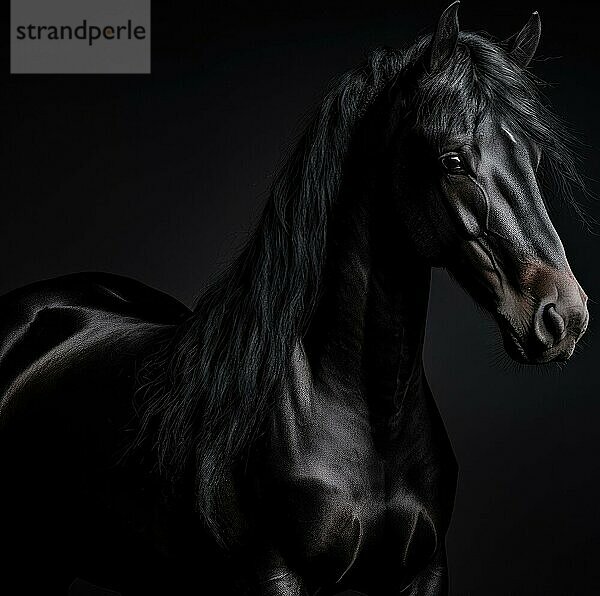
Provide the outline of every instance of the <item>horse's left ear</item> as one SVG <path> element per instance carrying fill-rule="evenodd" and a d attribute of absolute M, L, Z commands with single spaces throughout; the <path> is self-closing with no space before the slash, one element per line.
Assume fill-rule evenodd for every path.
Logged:
<path fill-rule="evenodd" d="M 511 39 L 511 47 L 509 51 L 509 56 L 518 64 L 524 68 L 528 66 L 536 52 L 541 36 L 541 20 L 538 12 L 536 11 L 531 16 L 522 30 Z"/>
<path fill-rule="evenodd" d="M 433 71 L 442 66 L 453 54 L 457 44 L 459 32 L 458 10 L 460 5 L 460 0 L 457 0 L 445 9 L 440 18 L 433 36 L 430 49 L 430 58 L 429 62 L 430 68 Z"/>

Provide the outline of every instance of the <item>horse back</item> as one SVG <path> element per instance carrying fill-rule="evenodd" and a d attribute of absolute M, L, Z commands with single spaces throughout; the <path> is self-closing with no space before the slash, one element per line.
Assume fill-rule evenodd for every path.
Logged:
<path fill-rule="evenodd" d="M 61 386 L 78 379 L 86 385 L 96 382 L 106 383 L 110 377 L 123 377 L 131 380 L 145 353 L 181 322 L 191 311 L 171 297 L 131 279 L 106 273 L 79 273 L 34 283 L 0 297 L 0 430 L 16 417 L 42 412 L 49 406 L 56 409 L 57 403 L 47 404 Z"/>
<path fill-rule="evenodd" d="M 154 492 L 150 487 L 151 478 L 134 466 L 119 463 L 136 432 L 135 399 L 139 369 L 147 355 L 169 338 L 191 311 L 174 299 L 131 279 L 102 273 L 81 273 L 34 283 L 0 297 L 0 474 L 4 487 L 0 494 L 4 539 L 0 543 L 0 554 L 12 576 L 4 578 L 15 594 L 35 592 L 39 586 L 61 585 L 62 594 L 77 575 L 94 580 L 94 572 L 86 570 L 88 561 L 94 561 L 100 568 L 116 570 L 137 551 L 141 562 L 155 556 L 139 536 L 151 532 Z M 29 571 L 28 564 L 34 564 L 37 576 Z"/>

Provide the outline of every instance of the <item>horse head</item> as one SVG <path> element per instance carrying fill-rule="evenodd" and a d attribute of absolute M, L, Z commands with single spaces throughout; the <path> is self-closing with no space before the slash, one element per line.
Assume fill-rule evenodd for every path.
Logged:
<path fill-rule="evenodd" d="M 537 47 L 541 31 L 540 16 L 535 12 L 521 31 L 502 45 L 477 34 L 458 31 L 458 1 L 443 12 L 434 35 L 424 41 L 419 69 L 414 69 L 398 102 L 397 112 L 404 114 L 402 142 L 396 145 L 394 183 L 409 190 L 402 207 L 409 231 L 420 251 L 435 264 L 446 267 L 481 305 L 492 313 L 498 324 L 508 353 L 519 362 L 534 363 L 568 360 L 588 324 L 587 297 L 572 272 L 559 237 L 549 217 L 544 200 L 545 180 L 579 182 L 565 129 L 541 99 L 537 83 L 527 69 Z"/>

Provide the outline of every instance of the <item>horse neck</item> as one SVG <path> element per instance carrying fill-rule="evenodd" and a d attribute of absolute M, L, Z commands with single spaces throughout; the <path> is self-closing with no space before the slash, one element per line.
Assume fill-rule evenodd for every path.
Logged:
<path fill-rule="evenodd" d="M 307 354 L 313 374 L 349 388 L 347 393 L 367 402 L 372 422 L 376 424 L 390 419 L 399 407 L 398 403 L 416 371 L 421 371 L 424 334 L 430 279 L 430 267 L 417 255 L 406 237 L 393 222 L 391 200 L 388 213 L 379 196 L 371 200 L 359 194 L 341 202 L 333 218 L 328 233 L 327 261 L 323 276 L 321 297 L 306 337 Z"/>

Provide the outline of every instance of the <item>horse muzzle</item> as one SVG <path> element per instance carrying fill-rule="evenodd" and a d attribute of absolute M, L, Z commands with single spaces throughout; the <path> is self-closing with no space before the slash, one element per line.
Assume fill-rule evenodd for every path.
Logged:
<path fill-rule="evenodd" d="M 543 267 L 538 268 L 533 275 L 528 274 L 520 292 L 523 314 L 514 317 L 517 321 L 529 318 L 530 322 L 520 333 L 514 326 L 508 325 L 503 331 L 506 348 L 510 355 L 517 360 L 524 363 L 533 364 L 568 360 L 574 352 L 577 343 L 587 329 L 589 318 L 587 306 L 587 296 L 567 266 L 565 272 Z"/>

